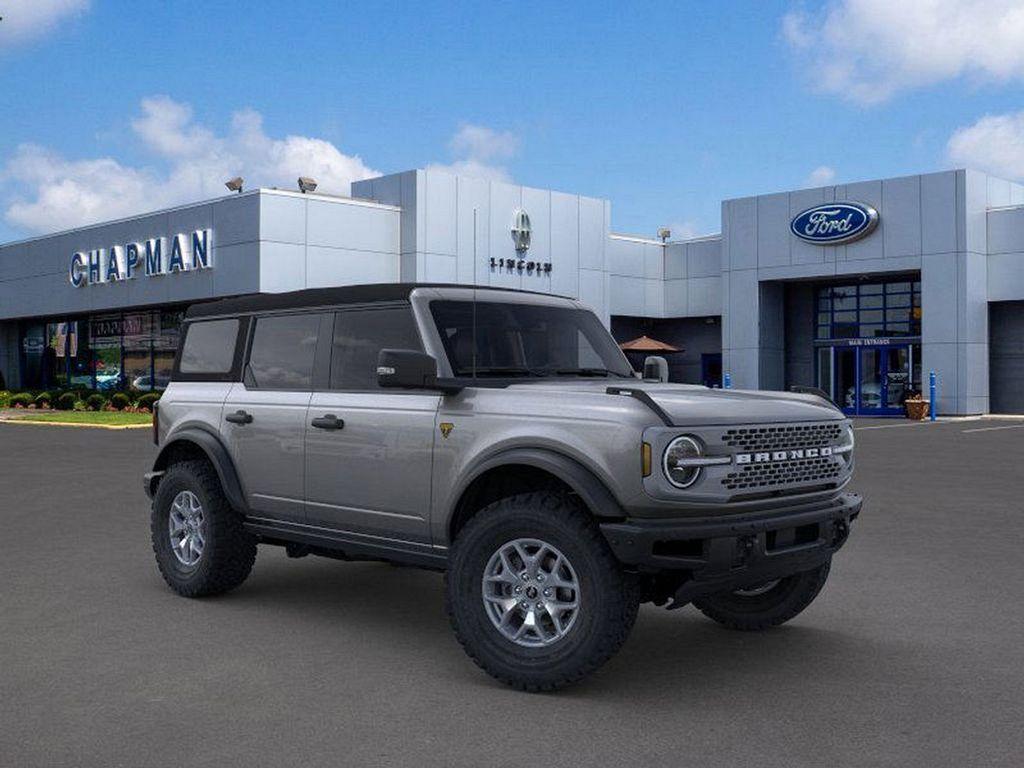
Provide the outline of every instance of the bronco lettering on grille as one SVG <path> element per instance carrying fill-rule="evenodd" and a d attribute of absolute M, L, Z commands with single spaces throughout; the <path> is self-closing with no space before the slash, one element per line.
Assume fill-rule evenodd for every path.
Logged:
<path fill-rule="evenodd" d="M 737 465 L 781 462 L 811 458 L 825 457 L 833 455 L 833 449 L 827 446 L 818 448 L 806 448 L 783 450 L 767 452 L 739 453 L 735 455 L 735 461 Z"/>

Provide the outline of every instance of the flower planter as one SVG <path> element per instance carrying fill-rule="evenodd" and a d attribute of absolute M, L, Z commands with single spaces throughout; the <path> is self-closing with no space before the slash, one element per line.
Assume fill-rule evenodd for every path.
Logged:
<path fill-rule="evenodd" d="M 924 420 L 929 412 L 930 401 L 921 399 L 919 400 L 908 400 L 905 403 L 907 417 L 912 420 Z"/>

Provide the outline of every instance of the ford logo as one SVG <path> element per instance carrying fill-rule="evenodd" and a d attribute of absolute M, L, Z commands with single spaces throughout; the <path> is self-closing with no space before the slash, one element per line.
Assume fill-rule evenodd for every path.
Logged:
<path fill-rule="evenodd" d="M 790 229 L 798 238 L 811 243 L 827 245 L 836 245 L 850 242 L 865 236 L 875 229 L 879 220 L 878 212 L 872 207 L 864 204 L 852 202 L 843 202 L 815 206 L 802 212 L 792 219 Z"/>

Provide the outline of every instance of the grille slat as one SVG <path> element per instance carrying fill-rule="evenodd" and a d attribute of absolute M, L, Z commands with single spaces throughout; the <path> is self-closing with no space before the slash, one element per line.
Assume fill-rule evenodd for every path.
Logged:
<path fill-rule="evenodd" d="M 722 436 L 722 443 L 739 452 L 754 452 L 806 447 L 819 447 L 835 443 L 842 434 L 842 426 L 838 423 L 826 423 L 824 424 L 799 424 L 780 426 L 752 427 L 729 429 Z"/>
<path fill-rule="evenodd" d="M 847 471 L 847 462 L 835 456 L 824 456 L 782 460 L 747 464 L 730 472 L 721 479 L 722 486 L 729 490 L 744 490 L 783 489 L 787 487 L 835 482 Z M 768 453 L 792 449 L 818 448 L 837 444 L 844 433 L 842 422 L 739 427 L 726 430 L 721 434 L 721 443 L 736 453 Z"/>
<path fill-rule="evenodd" d="M 730 473 L 722 480 L 722 485 L 731 490 L 770 488 L 814 482 L 826 482 L 834 480 L 840 476 L 842 468 L 834 457 L 816 457 L 818 458 L 795 460 L 783 462 L 747 465 L 742 470 Z"/>

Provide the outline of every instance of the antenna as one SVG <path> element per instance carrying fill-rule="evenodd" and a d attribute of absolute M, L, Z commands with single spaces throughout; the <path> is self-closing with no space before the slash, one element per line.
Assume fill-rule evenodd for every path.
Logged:
<path fill-rule="evenodd" d="M 474 275 L 472 291 L 471 354 L 472 379 L 477 377 L 477 301 L 476 299 L 477 289 L 476 269 L 478 268 L 477 253 L 477 222 L 478 210 L 475 206 L 473 209 L 473 255 Z"/>

